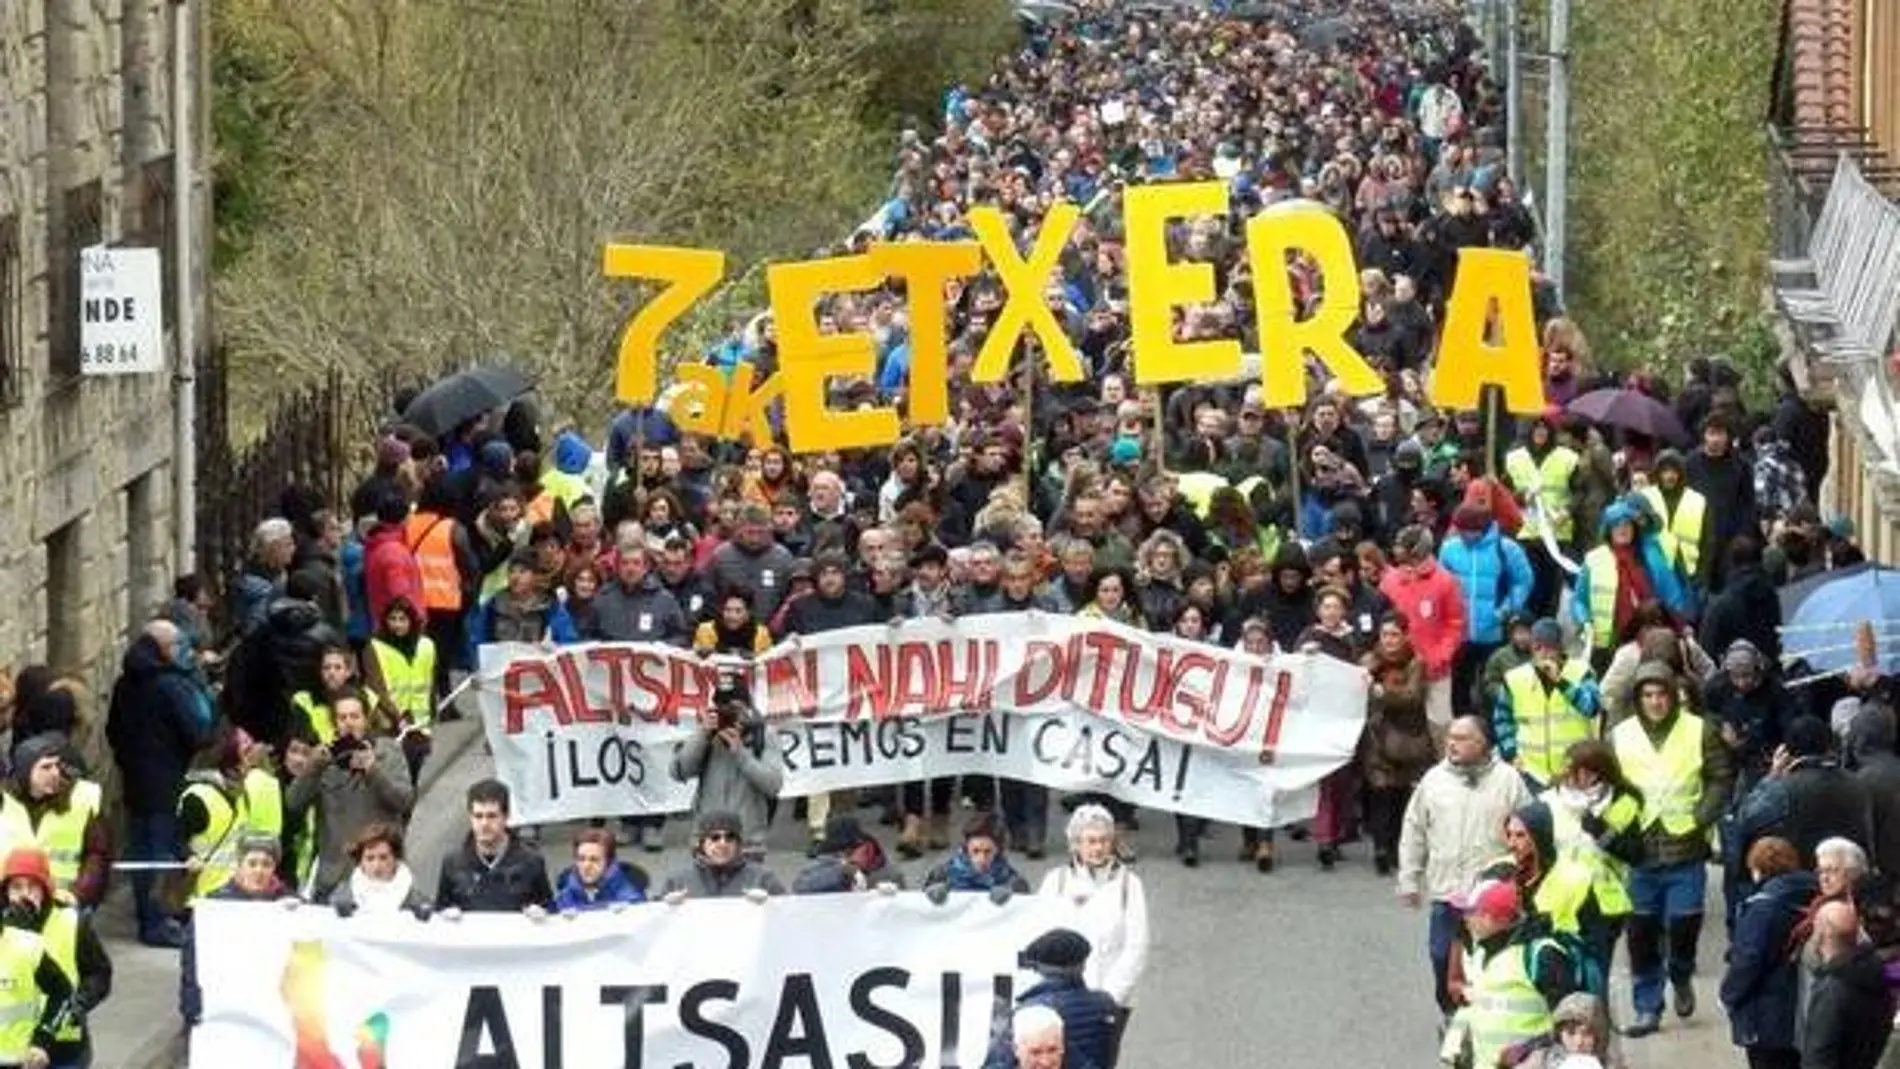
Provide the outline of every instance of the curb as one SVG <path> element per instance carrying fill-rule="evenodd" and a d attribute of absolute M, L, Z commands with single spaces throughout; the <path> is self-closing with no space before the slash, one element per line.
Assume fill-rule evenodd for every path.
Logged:
<path fill-rule="evenodd" d="M 435 747 L 423 769 L 418 783 L 417 806 L 441 778 L 443 774 L 483 738 L 479 714 L 438 725 L 434 737 Z M 102 1069 L 177 1069 L 187 1064 L 188 1050 L 187 1035 L 169 1020 L 167 1030 L 117 1057 L 105 1052 L 96 1059 Z"/>

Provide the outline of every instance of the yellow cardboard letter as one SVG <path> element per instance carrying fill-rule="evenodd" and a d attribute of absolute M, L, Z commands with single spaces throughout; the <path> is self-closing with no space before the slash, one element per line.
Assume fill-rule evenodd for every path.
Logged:
<path fill-rule="evenodd" d="M 749 440 L 755 446 L 764 446 L 773 442 L 775 437 L 770 420 L 770 405 L 784 396 L 784 380 L 777 371 L 758 384 L 753 383 L 755 368 L 749 361 L 742 361 L 735 365 L 726 393 L 726 407 L 719 437 L 728 440 Z"/>
<path fill-rule="evenodd" d="M 1213 265 L 1199 262 L 1168 263 L 1167 225 L 1174 218 L 1224 215 L 1228 207 L 1226 189 L 1219 181 L 1138 186 L 1125 190 L 1123 205 L 1128 258 L 1129 302 L 1135 381 L 1142 386 L 1234 377 L 1243 359 L 1238 340 L 1174 341 L 1173 312 L 1179 306 L 1214 302 L 1217 298 Z"/>
<path fill-rule="evenodd" d="M 684 433 L 720 438 L 727 393 L 725 378 L 717 367 L 705 363 L 688 362 L 678 365 L 675 371 L 676 382 L 661 393 L 655 405 Z"/>
<path fill-rule="evenodd" d="M 974 242 L 914 242 L 873 246 L 869 253 L 880 274 L 903 277 L 908 298 L 910 356 L 906 394 L 908 415 L 912 426 L 941 425 L 949 421 L 946 282 L 975 274 L 981 269 L 982 247 Z"/>
<path fill-rule="evenodd" d="M 1518 250 L 1468 248 L 1459 250 L 1454 288 L 1448 298 L 1436 367 L 1430 382 L 1430 399 L 1436 407 L 1454 409 L 1475 409 L 1480 405 L 1483 386 L 1493 384 L 1502 387 L 1505 407 L 1511 414 L 1540 414 L 1545 407 L 1538 336 L 1533 307 L 1530 257 Z"/>
<path fill-rule="evenodd" d="M 1351 345 L 1345 336 L 1358 315 L 1359 287 L 1351 240 L 1343 224 L 1324 207 L 1312 201 L 1289 201 L 1260 213 L 1247 224 L 1247 240 L 1254 284 L 1263 377 L 1263 403 L 1270 408 L 1302 407 L 1306 400 L 1305 356 L 1309 351 L 1326 365 L 1350 396 L 1374 395 L 1387 388 L 1382 378 Z M 1312 315 L 1300 319 L 1287 269 L 1289 253 L 1302 253 L 1317 263 L 1323 294 Z"/>
<path fill-rule="evenodd" d="M 974 382 L 995 383 L 1004 380 L 1018 337 L 1025 330 L 1038 339 L 1048 361 L 1053 382 L 1081 382 L 1086 376 L 1082 361 L 1044 298 L 1044 287 L 1050 283 L 1064 249 L 1081 215 L 1074 203 L 1064 200 L 1051 206 L 1043 220 L 1027 260 L 1020 255 L 998 209 L 987 204 L 970 210 L 969 221 L 1005 287 L 1005 301 L 978 355 L 971 375 Z"/>
<path fill-rule="evenodd" d="M 725 257 L 722 252 L 674 247 L 608 244 L 603 252 L 603 272 L 607 277 L 653 281 L 666 284 L 652 299 L 633 314 L 621 336 L 617 363 L 616 398 L 627 404 L 647 404 L 655 400 L 659 364 L 658 341 L 664 330 L 719 284 L 724 274 Z"/>
<path fill-rule="evenodd" d="M 842 412 L 827 407 L 828 381 L 842 377 L 870 380 L 876 373 L 876 352 L 869 334 L 820 334 L 815 318 L 816 302 L 831 293 L 866 291 L 878 286 L 882 277 L 868 254 L 767 266 L 768 296 L 778 335 L 787 445 L 796 454 L 891 445 L 902 435 L 897 411 L 888 407 Z"/>

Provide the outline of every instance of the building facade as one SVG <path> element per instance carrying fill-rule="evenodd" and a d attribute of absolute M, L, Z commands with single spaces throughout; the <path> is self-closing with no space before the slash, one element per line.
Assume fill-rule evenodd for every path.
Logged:
<path fill-rule="evenodd" d="M 179 266 L 172 248 L 172 0 L 8 0 L 0 5 L 0 670 L 41 661 L 90 685 L 95 724 L 127 639 L 167 599 L 174 568 L 172 540 L 173 308 Z M 78 250 L 98 243 L 160 247 L 167 293 L 167 373 L 85 378 L 79 374 Z M 203 267 L 202 240 L 191 270 Z"/>
<path fill-rule="evenodd" d="M 1900 43 L 1900 5 L 1889 0 L 1785 0 L 1783 38 L 1773 106 L 1779 156 L 1769 162 L 1775 173 L 1778 256 L 1802 257 L 1838 152 L 1853 156 L 1864 174 L 1891 197 L 1900 192 Z M 1893 400 L 1900 392 L 1900 360 L 1890 359 L 1848 367 L 1809 358 L 1796 344 L 1793 360 L 1810 396 L 1831 406 L 1830 473 L 1819 494 L 1823 511 L 1853 519 L 1858 541 L 1871 559 L 1900 564 L 1900 434 L 1896 431 Z"/>

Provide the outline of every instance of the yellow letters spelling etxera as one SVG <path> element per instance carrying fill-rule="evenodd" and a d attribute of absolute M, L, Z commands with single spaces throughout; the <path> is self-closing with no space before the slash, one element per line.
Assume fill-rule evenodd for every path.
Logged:
<path fill-rule="evenodd" d="M 868 335 L 819 333 L 814 304 L 826 294 L 872 290 L 887 276 L 905 280 L 912 325 L 908 402 L 913 425 L 941 424 L 949 418 L 944 284 L 977 273 L 986 254 L 1001 279 L 1007 296 L 971 373 L 975 383 L 1002 382 L 1021 334 L 1036 338 L 1057 382 L 1081 381 L 1087 370 L 1044 298 L 1080 216 L 1074 204 L 1052 205 L 1027 255 L 1021 253 L 994 208 L 976 207 L 969 215 L 976 242 L 875 245 L 867 254 L 767 268 L 768 297 L 777 326 L 779 372 L 754 385 L 751 365 L 741 365 L 731 377 L 689 362 L 679 368 L 680 387 L 697 401 L 683 418 L 686 429 L 730 439 L 768 440 L 767 409 L 783 397 L 785 437 L 795 453 L 889 446 L 904 431 L 896 409 L 871 405 L 840 412 L 826 403 L 831 379 L 875 377 L 876 355 Z M 1275 408 L 1306 403 L 1305 359 L 1311 354 L 1353 395 L 1377 394 L 1385 384 L 1347 339 L 1358 312 L 1358 282 L 1351 235 L 1339 218 L 1316 202 L 1291 200 L 1249 219 L 1246 234 L 1255 287 L 1265 402 Z M 1176 219 L 1225 213 L 1227 192 L 1219 181 L 1136 187 L 1124 193 L 1134 374 L 1143 385 L 1232 378 L 1243 363 L 1240 346 L 1231 340 L 1175 339 L 1172 320 L 1178 307 L 1215 301 L 1212 270 L 1205 265 L 1168 262 L 1167 226 Z M 1544 406 L 1528 256 L 1503 250 L 1462 249 L 1429 391 L 1434 405 L 1473 408 L 1484 384 L 1500 385 L 1509 412 L 1538 413 Z M 605 275 L 669 284 L 630 320 L 621 340 L 616 380 L 619 399 L 628 404 L 651 404 L 657 392 L 659 334 L 717 285 L 725 260 L 719 252 L 654 246 L 608 245 L 604 255 Z M 1289 255 L 1301 255 L 1318 267 L 1319 304 L 1303 315 L 1284 266 Z"/>

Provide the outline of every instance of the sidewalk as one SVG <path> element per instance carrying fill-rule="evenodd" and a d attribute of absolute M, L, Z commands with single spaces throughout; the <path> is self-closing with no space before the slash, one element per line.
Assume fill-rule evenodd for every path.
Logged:
<path fill-rule="evenodd" d="M 178 1013 L 178 952 L 144 946 L 137 941 L 129 881 L 121 878 L 94 920 L 115 969 L 112 995 L 91 1018 L 96 1069 L 177 1069 L 186 1063 L 186 1044 Z M 437 726 L 434 753 L 423 769 L 416 809 L 411 821 L 411 836 L 416 842 L 448 835 L 448 823 L 460 818 L 460 790 L 452 778 L 449 797 L 432 790 L 480 738 L 480 722 L 469 700 L 462 719 Z M 423 885 L 433 886 L 432 871 Z"/>

